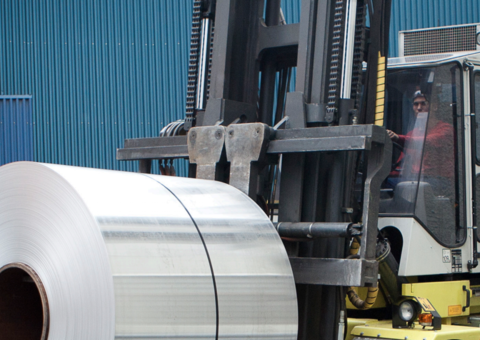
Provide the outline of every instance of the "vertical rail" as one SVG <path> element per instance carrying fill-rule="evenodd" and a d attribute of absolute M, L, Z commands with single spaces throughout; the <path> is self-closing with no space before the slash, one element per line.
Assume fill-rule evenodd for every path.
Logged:
<path fill-rule="evenodd" d="M 275 90 L 276 66 L 276 60 L 269 58 L 264 59 L 261 77 L 260 100 L 260 111 L 261 117 L 260 121 L 270 126 L 273 125 L 272 116 L 273 118 L 273 113 Z M 280 0 L 267 0 L 265 14 L 265 22 L 267 26 L 275 26 L 279 24 L 280 20 Z"/>

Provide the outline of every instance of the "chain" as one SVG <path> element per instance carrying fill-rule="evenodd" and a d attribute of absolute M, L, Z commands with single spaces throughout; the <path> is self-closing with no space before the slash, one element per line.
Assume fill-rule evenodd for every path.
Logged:
<path fill-rule="evenodd" d="M 185 124 L 187 129 L 193 125 L 194 117 L 196 90 L 198 67 L 198 58 L 200 42 L 201 14 L 202 0 L 194 0 L 193 7 L 192 27 L 191 36 L 191 42 L 189 63 L 187 88 L 186 111 Z"/>
<path fill-rule="evenodd" d="M 357 6 L 356 28 L 355 33 L 354 54 L 354 58 L 352 80 L 352 93 L 351 97 L 354 101 L 354 108 L 358 111 L 360 103 L 362 86 L 363 66 L 364 53 L 365 47 L 365 13 L 366 5 L 362 4 Z"/>
<path fill-rule="evenodd" d="M 334 118 L 337 108 L 336 108 L 339 90 L 339 75 L 341 70 L 340 67 L 342 51 L 342 47 L 344 28 L 344 0 L 335 0 L 335 9 L 333 25 L 332 51 L 330 63 L 330 70 L 328 86 L 327 105 L 327 120 L 331 122 Z"/>

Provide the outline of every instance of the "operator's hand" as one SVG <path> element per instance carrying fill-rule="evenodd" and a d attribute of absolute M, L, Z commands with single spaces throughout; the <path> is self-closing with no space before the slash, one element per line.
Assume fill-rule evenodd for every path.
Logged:
<path fill-rule="evenodd" d="M 395 142 L 399 140 L 399 136 L 395 133 L 392 131 L 387 129 L 386 132 L 387 130 L 388 136 L 389 136 L 391 140 Z"/>

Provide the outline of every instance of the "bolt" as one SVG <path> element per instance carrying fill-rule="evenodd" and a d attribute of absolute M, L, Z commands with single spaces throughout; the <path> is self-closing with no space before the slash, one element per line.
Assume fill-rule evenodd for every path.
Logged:
<path fill-rule="evenodd" d="M 190 137 L 192 138 L 196 138 L 196 132 L 195 131 L 191 131 L 190 133 Z"/>
<path fill-rule="evenodd" d="M 232 138 L 234 134 L 234 132 L 235 131 L 231 130 L 229 132 L 229 137 Z"/>
<path fill-rule="evenodd" d="M 215 138 L 217 139 L 221 139 L 222 135 L 222 134 L 221 130 L 217 130 L 215 133 Z"/>

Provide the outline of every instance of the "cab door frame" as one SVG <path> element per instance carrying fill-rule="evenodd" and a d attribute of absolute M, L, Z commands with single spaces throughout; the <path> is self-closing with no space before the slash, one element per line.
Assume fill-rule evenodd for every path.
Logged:
<path fill-rule="evenodd" d="M 466 138 L 470 137 L 470 141 L 466 141 L 466 149 L 470 148 L 470 157 L 466 157 L 471 164 L 467 168 L 467 187 L 472 188 L 466 192 L 471 194 L 471 198 L 467 198 L 467 202 L 471 202 L 470 213 L 467 213 L 468 223 L 468 233 L 467 237 L 471 238 L 471 251 L 468 263 L 468 269 L 478 271 L 478 242 L 480 242 L 480 237 L 478 227 L 478 213 L 480 213 L 480 146 L 480 120 L 475 116 L 480 113 L 480 63 L 477 61 L 470 61 L 467 59 L 464 64 L 467 75 L 465 87 L 466 91 L 465 104 L 465 119 L 468 124 L 466 127 L 471 129 L 471 134 L 466 133 Z M 472 175 L 468 175 L 469 170 Z"/>

